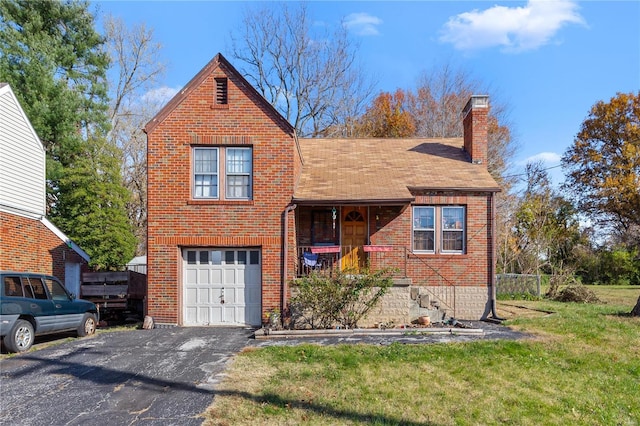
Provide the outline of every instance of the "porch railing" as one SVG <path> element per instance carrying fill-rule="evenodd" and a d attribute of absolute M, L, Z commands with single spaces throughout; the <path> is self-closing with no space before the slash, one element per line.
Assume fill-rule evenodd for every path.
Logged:
<path fill-rule="evenodd" d="M 394 270 L 393 277 L 406 277 L 407 267 L 407 259 L 406 246 L 392 246 L 388 245 L 380 246 L 371 245 L 361 246 L 339 245 L 341 246 L 298 246 L 296 276 L 300 277 L 305 276 L 313 271 L 331 274 L 335 271 L 351 269 L 359 270 L 365 268 L 375 271 L 385 268 L 390 268 Z"/>

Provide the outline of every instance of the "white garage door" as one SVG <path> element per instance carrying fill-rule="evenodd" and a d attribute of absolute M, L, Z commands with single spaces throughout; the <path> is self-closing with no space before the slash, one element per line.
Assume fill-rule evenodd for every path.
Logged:
<path fill-rule="evenodd" d="M 187 249 L 183 249 L 184 290 L 183 325 L 250 325 L 259 326 L 261 322 L 261 272 L 260 251 L 256 249 Z"/>

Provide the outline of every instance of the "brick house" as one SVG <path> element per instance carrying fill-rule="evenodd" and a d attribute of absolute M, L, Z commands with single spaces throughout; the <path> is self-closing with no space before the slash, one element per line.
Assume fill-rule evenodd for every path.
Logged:
<path fill-rule="evenodd" d="M 87 265 L 90 259 L 87 254 L 46 218 L 45 164 L 46 158 L 45 149 L 24 112 L 10 86 L 0 82 L 0 270 L 24 271 L 53 275 L 60 279 L 72 293 L 79 295 L 81 269 Z"/>
<path fill-rule="evenodd" d="M 350 269 L 392 267 L 396 269 L 395 284 L 379 310 L 368 320 L 406 322 L 436 308 L 458 318 L 478 319 L 487 316 L 492 307 L 494 265 L 493 224 L 494 195 L 500 189 L 487 170 L 487 96 L 472 96 L 463 113 L 465 138 L 446 139 L 299 139 L 291 125 L 249 84 L 222 55 L 218 54 L 147 124 L 148 150 L 148 312 L 159 324 L 202 325 L 261 325 L 270 310 L 286 308 L 292 280 L 314 269 Z"/>

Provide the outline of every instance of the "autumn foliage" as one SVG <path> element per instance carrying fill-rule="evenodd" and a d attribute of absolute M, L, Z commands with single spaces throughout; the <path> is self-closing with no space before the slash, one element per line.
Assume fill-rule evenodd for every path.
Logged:
<path fill-rule="evenodd" d="M 356 128 L 356 135 L 363 137 L 394 138 L 411 137 L 415 135 L 415 123 L 413 117 L 406 109 L 405 105 L 407 96 L 402 89 L 399 89 L 393 94 L 386 92 L 381 93 L 373 100 L 372 104 L 358 121 Z"/>
<path fill-rule="evenodd" d="M 594 105 L 576 137 L 573 145 L 568 149 L 563 158 L 563 165 L 567 173 L 566 187 L 572 190 L 577 204 L 584 213 L 629 239 L 640 244 L 640 92 L 636 93 L 619 93 L 608 102 L 600 101 Z"/>

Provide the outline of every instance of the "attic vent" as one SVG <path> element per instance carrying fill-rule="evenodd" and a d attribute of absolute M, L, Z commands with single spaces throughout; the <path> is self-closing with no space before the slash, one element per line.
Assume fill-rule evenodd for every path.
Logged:
<path fill-rule="evenodd" d="M 216 105 L 225 105 L 228 103 L 227 78 L 215 78 L 216 86 Z"/>

